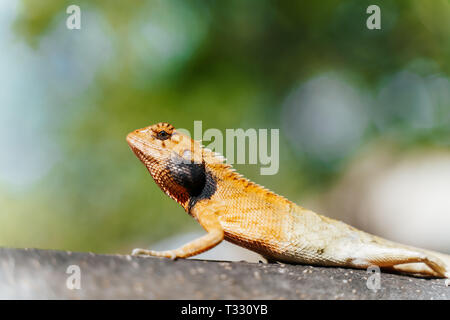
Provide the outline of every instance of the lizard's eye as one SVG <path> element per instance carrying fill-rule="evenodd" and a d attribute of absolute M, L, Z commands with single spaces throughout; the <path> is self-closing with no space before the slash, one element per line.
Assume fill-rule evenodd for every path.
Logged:
<path fill-rule="evenodd" d="M 157 138 L 160 140 L 165 140 L 169 138 L 170 136 L 170 134 L 163 130 L 159 131 L 157 134 Z"/>

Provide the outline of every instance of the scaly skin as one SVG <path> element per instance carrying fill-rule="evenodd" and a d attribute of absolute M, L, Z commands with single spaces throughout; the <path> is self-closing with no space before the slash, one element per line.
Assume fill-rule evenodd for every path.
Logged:
<path fill-rule="evenodd" d="M 345 267 L 364 268 L 374 265 L 413 274 L 450 278 L 450 256 L 439 253 L 398 244 L 361 231 L 342 222 L 325 217 L 303 208 L 288 200 L 250 181 L 234 171 L 230 165 L 224 163 L 224 158 L 203 147 L 197 142 L 175 130 L 169 123 L 159 123 L 154 125 L 131 132 L 127 137 L 127 141 L 133 151 L 147 168 L 157 184 L 163 191 L 178 203 L 203 226 L 207 234 L 175 250 L 159 251 L 135 249 L 132 255 L 145 255 L 172 258 L 185 258 L 198 254 L 215 246 L 224 239 L 259 253 L 271 261 Z"/>

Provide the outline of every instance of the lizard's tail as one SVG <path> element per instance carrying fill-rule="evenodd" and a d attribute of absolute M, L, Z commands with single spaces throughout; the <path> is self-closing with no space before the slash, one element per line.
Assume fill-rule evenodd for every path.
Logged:
<path fill-rule="evenodd" d="M 446 278 L 450 278 L 450 255 L 439 252 L 434 251 L 401 244 L 377 237 L 375 237 L 385 243 L 389 243 L 391 245 L 402 247 L 406 249 L 418 252 L 422 252 L 428 256 L 434 257 L 440 260 L 445 266 L 446 272 L 445 274 Z M 405 264 L 400 264 L 393 267 L 396 270 L 409 273 L 415 273 L 423 275 L 441 276 L 424 263 L 407 263 Z"/>
<path fill-rule="evenodd" d="M 429 255 L 434 256 L 440 260 L 445 264 L 447 272 L 446 273 L 446 277 L 449 278 L 450 278 L 450 255 L 434 251 L 430 250 L 422 249 L 418 249 L 416 250 L 420 250 L 425 253 Z"/>

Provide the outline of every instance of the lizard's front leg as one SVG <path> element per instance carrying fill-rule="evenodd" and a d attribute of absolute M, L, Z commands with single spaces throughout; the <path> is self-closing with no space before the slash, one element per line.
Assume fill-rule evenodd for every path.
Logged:
<path fill-rule="evenodd" d="M 214 207 L 210 208 L 203 208 L 195 207 L 197 208 L 192 210 L 193 215 L 197 218 L 199 222 L 208 233 L 205 235 L 188 243 L 177 249 L 164 251 L 158 251 L 142 249 L 135 249 L 132 251 L 132 255 L 137 256 L 149 256 L 164 257 L 173 259 L 180 258 L 185 258 L 199 254 L 212 248 L 221 242 L 224 238 L 224 232 L 217 217 Z"/>

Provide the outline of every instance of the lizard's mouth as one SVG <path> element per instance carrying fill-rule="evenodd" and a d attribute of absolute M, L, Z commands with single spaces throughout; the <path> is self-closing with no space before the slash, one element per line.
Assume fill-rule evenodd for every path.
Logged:
<path fill-rule="evenodd" d="M 152 144 L 145 140 L 139 137 L 132 133 L 131 133 L 129 134 L 128 134 L 126 139 L 128 144 L 130 147 L 135 153 L 138 152 L 144 156 L 147 155 L 147 157 L 157 157 L 162 149 L 156 145 Z"/>
<path fill-rule="evenodd" d="M 158 157 L 156 153 L 159 153 L 156 147 L 150 146 L 144 141 L 143 141 L 134 135 L 130 133 L 127 137 L 127 141 L 130 148 L 133 152 L 144 165 L 150 170 L 152 165 L 156 162 Z"/>

